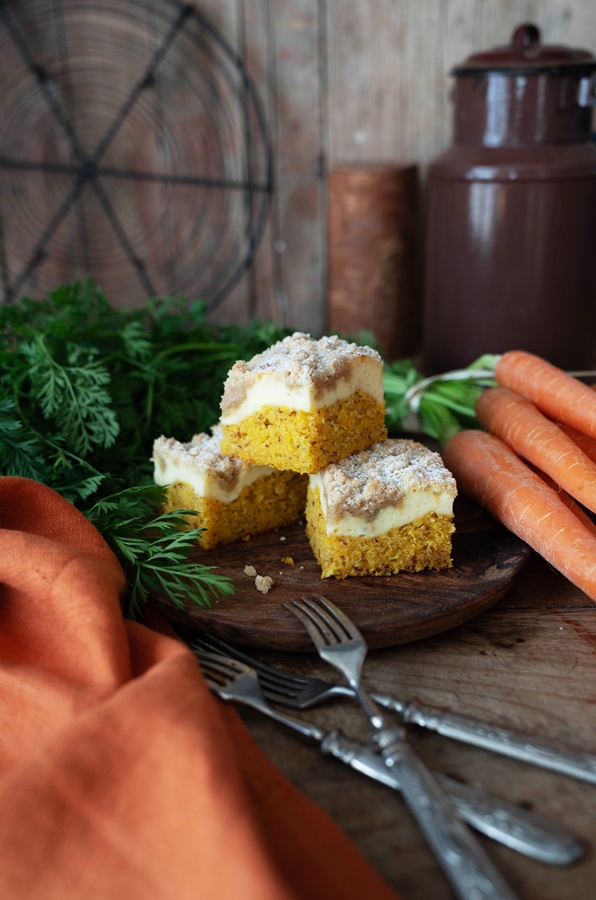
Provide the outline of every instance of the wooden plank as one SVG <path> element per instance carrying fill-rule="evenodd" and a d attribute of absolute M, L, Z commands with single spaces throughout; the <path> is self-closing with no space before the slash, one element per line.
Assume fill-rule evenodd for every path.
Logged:
<path fill-rule="evenodd" d="M 377 159 L 396 162 L 415 161 L 423 166 L 449 143 L 451 135 L 450 69 L 473 53 L 508 43 L 515 27 L 525 21 L 535 21 L 542 29 L 543 41 L 596 48 L 596 6 L 588 2 L 575 3 L 572 7 L 558 0 L 504 0 L 488 3 L 483 0 L 410 0 L 397 4 L 388 0 L 371 0 L 367 3 L 329 1 L 328 8 L 329 59 L 329 88 L 328 105 L 330 163 Z"/>
<path fill-rule="evenodd" d="M 201 10 L 210 20 L 240 59 L 243 59 L 242 50 L 242 5 L 241 0 L 205 0 L 201 4 Z M 249 314 L 251 307 L 251 299 L 250 286 L 248 279 L 244 276 L 231 290 L 222 302 L 210 316 L 212 320 L 222 324 L 245 320 Z M 232 113 L 233 121 L 229 124 L 237 134 L 241 134 L 243 125 L 241 115 L 241 106 L 237 105 Z"/>
<path fill-rule="evenodd" d="M 275 40 L 275 13 L 269 3 L 255 2 L 244 2 L 243 7 L 243 52 L 245 63 L 258 95 L 265 116 L 268 139 L 272 156 L 272 174 L 276 178 L 276 150 L 278 127 L 277 71 L 278 63 Z M 246 316 L 256 316 L 262 319 L 270 319 L 282 325 L 285 317 L 283 299 L 280 304 L 281 293 L 278 282 L 279 270 L 279 258 L 274 248 L 277 230 L 272 223 L 277 223 L 278 188 L 274 185 L 274 193 L 270 198 L 267 222 L 246 279 L 250 286 L 250 304 L 246 311 Z"/>
<path fill-rule="evenodd" d="M 277 81 L 277 139 L 274 145 L 276 155 L 278 216 L 277 231 L 272 237 L 282 252 L 283 289 L 287 295 L 287 311 L 284 326 L 319 336 L 327 326 L 324 298 L 325 211 L 321 169 L 322 140 L 321 129 L 321 87 L 319 61 L 320 20 L 317 0 L 297 0 L 291 4 L 278 0 L 271 3 L 274 15 Z"/>
<path fill-rule="evenodd" d="M 244 280 L 245 294 L 240 302 L 230 297 L 212 317 L 218 321 L 244 320 L 253 315 L 274 320 L 281 326 L 321 334 L 325 328 L 322 294 L 324 247 L 324 216 L 320 170 L 321 132 L 318 111 L 321 107 L 319 73 L 319 25 L 316 0 L 304 0 L 295 4 L 272 3 L 269 8 L 255 0 L 241 4 L 238 45 L 258 92 L 267 117 L 275 158 L 276 191 L 266 230 L 260 243 L 251 269 Z"/>

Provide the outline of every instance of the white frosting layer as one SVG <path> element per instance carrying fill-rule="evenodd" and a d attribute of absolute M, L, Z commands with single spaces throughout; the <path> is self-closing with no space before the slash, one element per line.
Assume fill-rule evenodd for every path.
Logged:
<path fill-rule="evenodd" d="M 433 512 L 439 515 L 452 516 L 454 497 L 451 491 L 438 492 L 435 490 L 416 490 L 405 496 L 399 506 L 388 506 L 381 509 L 377 516 L 372 519 L 367 519 L 348 514 L 332 523 L 327 516 L 327 504 L 322 480 L 319 475 L 310 475 L 310 486 L 312 490 L 318 490 L 321 505 L 326 525 L 326 533 L 353 537 L 372 538 L 377 537 L 394 528 L 400 527 Z"/>
<path fill-rule="evenodd" d="M 454 478 L 446 468 L 439 454 L 430 450 L 421 443 L 408 439 L 389 439 L 378 443 L 339 462 L 328 465 L 315 475 L 310 476 L 310 490 L 318 490 L 327 533 L 350 536 L 375 537 L 393 528 L 400 527 L 430 513 L 451 516 L 457 488 Z"/>
<path fill-rule="evenodd" d="M 207 454 L 199 452 L 197 444 L 192 442 L 187 444 L 175 440 L 161 437 L 155 441 L 153 450 L 154 480 L 157 485 L 166 486 L 179 482 L 187 483 L 199 497 L 214 499 L 224 503 L 229 503 L 237 499 L 243 490 L 258 479 L 273 474 L 276 470 L 268 466 L 252 466 L 228 457 L 217 456 L 205 459 Z M 222 463 L 226 464 L 227 480 L 217 476 Z M 230 462 L 232 465 L 233 477 L 229 477 Z"/>
<path fill-rule="evenodd" d="M 358 390 L 370 395 L 379 403 L 384 403 L 382 376 L 382 366 L 373 358 L 365 358 L 358 361 L 349 379 L 339 379 L 328 389 L 320 392 L 317 397 L 314 385 L 309 380 L 298 386 L 289 385 L 282 375 L 276 372 L 264 372 L 257 375 L 255 383 L 248 388 L 245 398 L 240 405 L 223 412 L 220 421 L 222 425 L 236 424 L 248 416 L 252 415 L 265 406 L 270 406 L 309 411 L 333 404 L 348 397 Z"/>

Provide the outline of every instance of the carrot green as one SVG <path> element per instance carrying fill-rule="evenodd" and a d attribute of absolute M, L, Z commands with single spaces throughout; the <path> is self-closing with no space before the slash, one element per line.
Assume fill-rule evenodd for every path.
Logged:
<path fill-rule="evenodd" d="M 206 322 L 203 303 L 179 298 L 157 298 L 142 310 L 126 311 L 112 308 L 99 288 L 88 280 L 63 286 L 43 299 L 24 298 L 14 305 L 0 307 L 0 474 L 28 477 L 46 484 L 66 497 L 94 522 L 121 560 L 128 577 L 127 615 L 138 616 L 149 592 L 159 590 L 178 603 L 182 593 L 201 606 L 232 591 L 231 582 L 191 558 L 197 535 L 195 530 L 180 532 L 175 515 L 160 515 L 159 502 L 164 491 L 153 484 L 150 458 L 154 438 L 163 433 L 186 441 L 218 420 L 222 384 L 230 367 L 239 358 L 250 358 L 285 334 L 273 324 L 254 321 L 241 326 L 216 326 Z"/>
<path fill-rule="evenodd" d="M 495 385 L 494 369 L 499 357 L 491 354 L 485 354 L 466 368 L 425 378 L 407 359 L 385 365 L 384 384 L 385 400 L 387 408 L 387 423 L 390 430 L 396 432 L 403 431 L 423 434 L 436 439 L 442 447 L 451 435 L 465 428 L 479 428 L 475 409 L 477 401 L 485 388 Z"/>

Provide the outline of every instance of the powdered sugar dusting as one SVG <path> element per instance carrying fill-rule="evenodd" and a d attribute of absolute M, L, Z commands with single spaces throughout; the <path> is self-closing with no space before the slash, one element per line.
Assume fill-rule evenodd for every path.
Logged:
<path fill-rule="evenodd" d="M 457 493 L 455 479 L 445 467 L 440 455 L 415 441 L 404 439 L 389 439 L 334 464 L 330 464 L 318 473 L 322 481 L 326 502 L 328 519 L 336 521 L 347 515 L 373 520 L 381 510 L 389 506 L 398 507 L 408 493 L 424 490 L 443 494 L 447 491 L 454 499 Z"/>

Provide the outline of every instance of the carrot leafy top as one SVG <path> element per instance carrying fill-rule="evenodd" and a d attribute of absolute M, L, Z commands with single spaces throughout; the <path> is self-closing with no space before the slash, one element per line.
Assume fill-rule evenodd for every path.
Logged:
<path fill-rule="evenodd" d="M 450 436 L 463 429 L 480 427 L 475 411 L 476 401 L 485 388 L 495 385 L 494 368 L 500 356 L 486 353 L 466 368 L 436 375 L 425 378 L 409 360 L 401 360 L 385 365 L 384 386 L 388 428 L 392 432 L 404 431 L 424 434 L 437 440 L 442 447 Z"/>
<path fill-rule="evenodd" d="M 202 606 L 216 596 L 229 594 L 232 588 L 225 578 L 192 559 L 198 530 L 180 531 L 176 515 L 160 513 L 164 490 L 153 484 L 151 458 L 153 439 L 163 433 L 187 439 L 217 422 L 222 385 L 229 368 L 239 358 L 249 359 L 286 334 L 271 323 L 254 321 L 240 325 L 219 326 L 208 323 L 203 302 L 176 297 L 159 297 L 140 310 L 115 310 L 90 278 L 62 286 L 41 299 L 23 297 L 15 304 L 0 307 L 0 474 L 27 477 L 46 484 L 73 503 L 92 521 L 117 554 L 129 579 L 127 614 L 137 617 L 149 593 L 159 591 L 178 604 L 181 592 Z"/>

